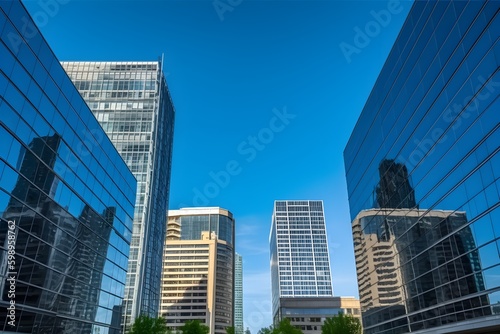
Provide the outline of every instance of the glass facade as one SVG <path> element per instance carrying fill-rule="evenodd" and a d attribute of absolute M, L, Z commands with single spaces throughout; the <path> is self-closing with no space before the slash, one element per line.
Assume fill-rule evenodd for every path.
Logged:
<path fill-rule="evenodd" d="M 166 214 L 168 205 L 174 120 L 174 110 L 162 70 L 162 62 L 61 62 L 64 68 L 101 125 L 137 179 L 137 194 L 135 206 L 134 222 L 124 307 L 124 326 L 128 325 L 140 314 L 146 314 L 150 316 L 157 316 L 159 308 L 161 270 L 163 245 L 166 231 Z"/>
<path fill-rule="evenodd" d="M 273 315 L 275 319 L 281 319 L 280 312 L 280 299 L 298 297 L 322 297 L 333 296 L 328 248 L 322 201 L 275 201 L 270 236 L 270 245 Z"/>
<path fill-rule="evenodd" d="M 217 247 L 217 253 L 215 273 L 215 292 L 216 298 L 215 305 L 215 329 L 214 334 L 225 334 L 228 326 L 234 326 L 234 247 L 224 241 L 218 240 Z"/>
<path fill-rule="evenodd" d="M 499 40 L 500 22 L 499 1 L 456 1 L 430 2 L 416 1 L 413 6 L 354 129 L 344 153 L 360 299 L 365 333 L 456 332 L 475 328 L 485 333 L 499 332 L 500 294 L 500 165 L 500 102 L 498 98 L 500 89 L 500 47 Z"/>
<path fill-rule="evenodd" d="M 243 270 L 242 255 L 235 253 L 235 291 L 234 314 L 234 320 L 235 334 L 244 334 L 243 313 Z"/>
<path fill-rule="evenodd" d="M 120 307 L 123 301 L 132 230 L 136 184 L 135 178 L 94 117 L 38 30 L 21 2 L 0 1 L 0 177 L 0 331 L 23 333 L 119 333 Z"/>
<path fill-rule="evenodd" d="M 233 217 L 216 214 L 199 215 L 179 216 L 181 227 L 181 240 L 197 240 L 200 238 L 202 231 L 210 231 L 215 233 L 219 239 L 227 242 L 233 245 L 234 223 Z"/>

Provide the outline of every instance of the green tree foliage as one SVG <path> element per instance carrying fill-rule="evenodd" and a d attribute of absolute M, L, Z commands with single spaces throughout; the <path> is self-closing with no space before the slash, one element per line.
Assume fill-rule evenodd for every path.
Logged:
<path fill-rule="evenodd" d="M 271 326 L 269 327 L 261 328 L 258 332 L 257 334 L 271 334 L 273 329 L 273 327 Z"/>
<path fill-rule="evenodd" d="M 209 327 L 203 324 L 198 320 L 192 320 L 194 321 L 189 321 L 184 324 L 180 329 L 182 334 L 209 334 Z"/>
<path fill-rule="evenodd" d="M 171 332 L 167 328 L 164 317 L 153 318 L 143 315 L 142 315 L 137 318 L 132 326 L 131 330 L 128 334 L 167 334 Z"/>
<path fill-rule="evenodd" d="M 299 329 L 291 325 L 290 321 L 288 318 L 284 318 L 277 326 L 272 326 L 260 329 L 258 333 L 259 334 L 303 334 L 303 332 Z"/>
<path fill-rule="evenodd" d="M 227 327 L 226 329 L 226 333 L 229 334 L 235 334 L 235 329 L 232 325 L 231 327 Z"/>
<path fill-rule="evenodd" d="M 339 315 L 332 318 L 327 318 L 323 324 L 322 329 L 322 334 L 362 334 L 362 327 L 359 319 L 355 318 L 350 315 L 339 314 Z"/>
<path fill-rule="evenodd" d="M 291 325 L 290 321 L 288 318 L 284 318 L 279 324 L 278 326 L 274 328 L 272 334 L 303 334 L 303 332 L 299 329 Z"/>

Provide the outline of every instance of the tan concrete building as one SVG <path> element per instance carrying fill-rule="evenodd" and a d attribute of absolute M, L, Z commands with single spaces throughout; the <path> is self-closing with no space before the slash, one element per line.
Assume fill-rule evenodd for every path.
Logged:
<path fill-rule="evenodd" d="M 280 302 L 281 306 L 282 317 L 290 319 L 292 325 L 302 330 L 304 334 L 321 334 L 322 326 L 326 318 L 333 317 L 341 313 L 349 315 L 359 319 L 361 324 L 361 318 L 360 303 L 358 299 L 354 297 L 296 297 L 292 298 L 281 298 Z"/>
<path fill-rule="evenodd" d="M 234 249 L 232 243 L 234 236 L 234 221 L 230 212 L 219 208 L 190 208 L 170 211 L 167 226 L 167 236 L 164 249 L 160 307 L 160 315 L 166 319 L 167 326 L 175 330 L 191 320 L 199 320 L 210 328 L 210 334 L 226 334 L 226 327 L 233 326 L 234 284 Z M 221 234 L 226 240 L 219 237 L 217 233 Z M 198 239 L 194 239 L 199 234 Z"/>

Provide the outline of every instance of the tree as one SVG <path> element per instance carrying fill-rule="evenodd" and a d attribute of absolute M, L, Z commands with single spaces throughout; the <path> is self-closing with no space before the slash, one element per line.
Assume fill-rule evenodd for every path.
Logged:
<path fill-rule="evenodd" d="M 164 317 L 152 318 L 145 315 L 140 315 L 135 321 L 132 326 L 131 330 L 128 334 L 166 334 L 171 332 L 167 328 Z"/>
<path fill-rule="evenodd" d="M 251 332 L 247 326 L 247 329 L 245 330 L 245 334 L 251 334 Z"/>
<path fill-rule="evenodd" d="M 235 334 L 235 329 L 232 325 L 231 327 L 227 327 L 226 329 L 226 333 L 229 334 Z"/>
<path fill-rule="evenodd" d="M 203 324 L 198 320 L 192 320 L 194 321 L 189 321 L 184 324 L 180 329 L 182 334 L 209 334 L 210 329 L 209 328 L 209 327 Z"/>
<path fill-rule="evenodd" d="M 299 329 L 291 325 L 290 320 L 287 318 L 283 318 L 277 326 L 272 326 L 263 328 L 259 330 L 258 334 L 303 334 L 303 332 Z"/>
<path fill-rule="evenodd" d="M 258 332 L 257 334 L 272 334 L 273 328 L 273 326 L 268 326 L 270 327 L 261 328 Z"/>
<path fill-rule="evenodd" d="M 271 334 L 303 334 L 303 332 L 299 329 L 293 326 L 288 318 L 283 318 L 280 322 L 276 328 L 275 326 Z"/>
<path fill-rule="evenodd" d="M 362 327 L 359 319 L 352 317 L 354 316 L 341 314 L 332 318 L 327 318 L 323 324 L 322 329 L 322 334 L 362 334 Z"/>

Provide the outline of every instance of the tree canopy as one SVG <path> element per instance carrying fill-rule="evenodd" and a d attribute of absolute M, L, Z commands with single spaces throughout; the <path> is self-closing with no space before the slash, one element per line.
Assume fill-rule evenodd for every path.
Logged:
<path fill-rule="evenodd" d="M 170 333 L 167 328 L 164 317 L 152 318 L 145 315 L 140 315 L 135 321 L 132 326 L 131 330 L 128 334 L 165 334 Z"/>
<path fill-rule="evenodd" d="M 341 314 L 332 318 L 326 318 L 326 319 L 322 326 L 322 334 L 362 334 L 362 327 L 359 319 L 355 318 L 350 315 L 345 315 L 341 313 Z"/>
<path fill-rule="evenodd" d="M 194 321 L 189 321 L 184 324 L 180 329 L 182 334 L 209 334 L 210 329 L 209 328 L 209 327 L 203 324 L 198 320 L 192 320 Z"/>
<path fill-rule="evenodd" d="M 265 327 L 260 329 L 257 334 L 271 334 L 273 330 L 273 327 L 271 326 L 267 327 Z"/>
<path fill-rule="evenodd" d="M 299 329 L 291 325 L 290 320 L 287 318 L 283 318 L 277 326 L 272 326 L 263 328 L 259 330 L 258 334 L 303 334 L 303 332 Z"/>

